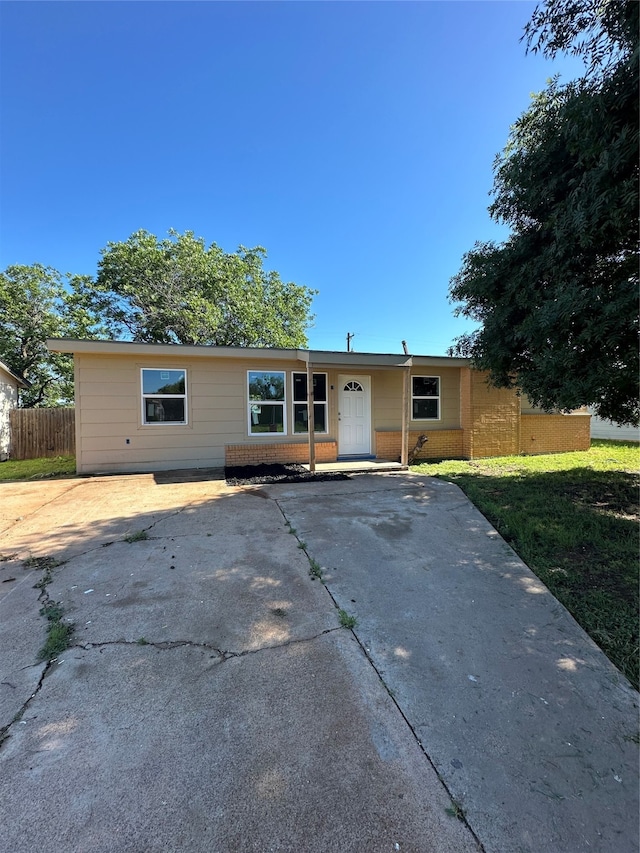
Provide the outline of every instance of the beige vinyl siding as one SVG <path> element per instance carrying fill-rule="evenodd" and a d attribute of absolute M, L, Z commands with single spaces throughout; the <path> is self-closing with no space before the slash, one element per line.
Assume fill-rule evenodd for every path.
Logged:
<path fill-rule="evenodd" d="M 305 370 L 298 361 L 235 359 L 191 359 L 177 356 L 113 356 L 76 354 L 77 467 L 79 472 L 120 471 L 148 471 L 187 467 L 222 467 L 224 463 L 225 445 L 241 443 L 255 444 L 291 441 L 292 408 L 290 372 Z M 187 373 L 187 424 L 142 424 L 140 371 L 142 367 L 176 369 L 185 369 Z M 288 434 L 248 436 L 247 370 L 286 371 Z"/>
<path fill-rule="evenodd" d="M 440 380 L 440 418 L 436 420 L 410 420 L 410 429 L 429 430 L 456 429 L 460 427 L 460 394 L 459 367 L 423 367 L 412 367 L 411 376 L 438 376 Z M 402 370 L 389 370 L 375 372 L 373 397 L 374 429 L 381 430 L 396 430 L 401 428 L 402 384 Z"/>
<path fill-rule="evenodd" d="M 86 427 L 94 423 L 99 424 L 112 425 L 122 422 L 122 409 L 110 410 L 105 410 L 97 407 L 83 413 L 82 422 Z M 134 420 L 137 412 L 134 400 L 130 408 Z M 111 425 L 110 430 L 114 429 Z"/>
<path fill-rule="evenodd" d="M 216 467 L 223 464 L 224 452 L 218 445 L 216 409 L 203 409 L 195 395 L 208 384 L 206 363 L 193 363 L 188 359 L 176 357 L 102 356 L 76 355 L 76 390 L 80 419 L 77 467 L 79 471 L 156 470 L 179 467 Z M 141 371 L 142 367 L 186 369 L 187 373 L 187 424 L 142 424 Z"/>

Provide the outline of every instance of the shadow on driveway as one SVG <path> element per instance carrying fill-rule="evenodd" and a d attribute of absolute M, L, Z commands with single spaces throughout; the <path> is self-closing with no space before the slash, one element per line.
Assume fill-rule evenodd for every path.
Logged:
<path fill-rule="evenodd" d="M 7 735 L 0 749 L 0 794 L 4 815 L 2 849 L 15 853 L 52 848 L 79 851 L 311 851 L 474 851 L 481 849 L 467 824 L 451 817 L 451 798 L 351 631 L 340 628 L 336 607 L 323 585 L 310 579 L 308 559 L 277 503 L 259 489 L 232 489 L 218 481 L 184 479 L 159 485 L 152 475 L 81 480 L 3 487 L 5 528 L 0 538 L 0 554 L 18 556 L 4 562 L 17 579 L 0 587 L 0 638 L 3 650 L 0 692 L 0 723 Z M 50 663 L 35 663 L 45 632 L 45 620 L 39 613 L 44 596 L 60 604 L 76 626 L 71 647 Z M 42 590 L 33 587 L 43 572 L 24 568 L 28 555 L 61 561 Z"/>

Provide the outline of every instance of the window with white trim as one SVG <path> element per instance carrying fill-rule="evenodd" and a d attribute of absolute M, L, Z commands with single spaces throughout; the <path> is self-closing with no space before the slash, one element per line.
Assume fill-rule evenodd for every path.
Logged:
<path fill-rule="evenodd" d="M 412 376 L 412 420 L 438 420 L 440 417 L 440 378 L 435 376 Z"/>
<path fill-rule="evenodd" d="M 276 433 L 286 434 L 285 387 L 285 373 L 276 371 L 248 371 L 248 431 L 250 435 L 256 435 Z"/>
<path fill-rule="evenodd" d="M 163 423 L 178 424 L 187 424 L 187 403 L 186 370 L 182 369 L 159 369 L 141 368 L 142 403 L 142 423 L 146 425 Z"/>
<path fill-rule="evenodd" d="M 292 376 L 293 392 L 293 405 L 294 433 L 308 433 L 308 395 L 307 374 L 294 372 Z M 328 421 L 327 412 L 327 373 L 313 373 L 314 413 L 314 433 L 326 433 Z"/>

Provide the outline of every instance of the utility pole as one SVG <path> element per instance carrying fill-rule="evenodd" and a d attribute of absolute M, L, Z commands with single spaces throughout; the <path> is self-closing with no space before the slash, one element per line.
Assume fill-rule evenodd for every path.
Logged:
<path fill-rule="evenodd" d="M 354 336 L 354 333 L 347 333 L 346 337 L 347 345 L 347 352 L 351 352 L 351 340 Z"/>

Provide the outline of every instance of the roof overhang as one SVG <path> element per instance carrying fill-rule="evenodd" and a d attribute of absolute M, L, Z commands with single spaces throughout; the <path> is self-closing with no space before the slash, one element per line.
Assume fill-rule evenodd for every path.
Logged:
<path fill-rule="evenodd" d="M 363 353 L 297 349 L 266 348 L 147 343 L 128 341 L 86 340 L 56 338 L 46 340 L 47 348 L 52 352 L 76 354 L 154 356 L 225 359 L 231 358 L 238 359 L 298 361 L 318 367 L 371 368 L 399 368 L 415 366 L 465 366 L 469 364 L 468 359 L 439 356 L 414 356 L 406 354 Z"/>
<path fill-rule="evenodd" d="M 60 339 L 55 338 L 46 340 L 47 348 L 53 352 L 77 354 L 159 356 L 202 358 L 253 358 L 289 360 L 297 358 L 299 351 L 295 349 L 255 348 L 179 344 L 164 344 L 127 341 Z"/>
<path fill-rule="evenodd" d="M 9 368 L 4 362 L 0 361 L 0 370 L 7 374 L 10 377 L 15 380 L 18 387 L 25 389 L 31 388 L 31 383 L 26 380 L 21 376 Z"/>

